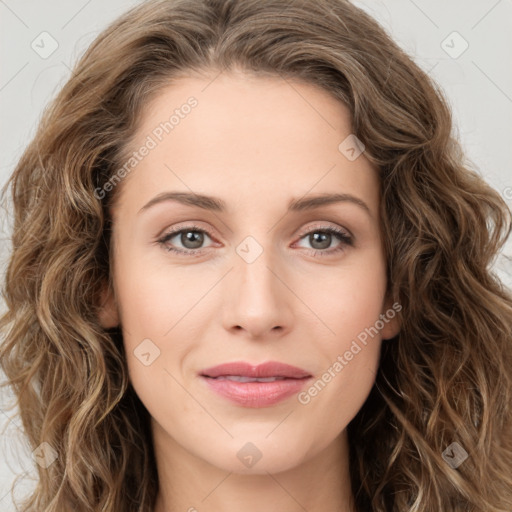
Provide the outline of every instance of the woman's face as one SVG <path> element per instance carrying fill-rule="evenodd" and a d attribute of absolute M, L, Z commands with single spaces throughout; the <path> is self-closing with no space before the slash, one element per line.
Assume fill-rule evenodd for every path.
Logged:
<path fill-rule="evenodd" d="M 120 193 L 113 220 L 115 298 L 108 297 L 100 319 L 105 327 L 121 323 L 132 385 L 151 415 L 155 444 L 172 454 L 184 451 L 227 472 L 282 472 L 318 455 L 336 441 L 363 404 L 373 385 L 378 365 L 381 340 L 397 335 L 395 312 L 384 300 L 386 286 L 385 259 L 379 229 L 379 175 L 353 141 L 348 109 L 320 88 L 280 78 L 256 78 L 234 73 L 212 79 L 188 78 L 174 82 L 146 108 L 132 148 L 136 153 L 116 193 Z M 299 367 L 303 373 L 294 373 L 274 365 L 250 370 L 268 361 Z M 214 371 L 208 369 L 234 361 L 248 364 Z M 170 194 L 181 193 L 182 200 L 165 198 Z"/>

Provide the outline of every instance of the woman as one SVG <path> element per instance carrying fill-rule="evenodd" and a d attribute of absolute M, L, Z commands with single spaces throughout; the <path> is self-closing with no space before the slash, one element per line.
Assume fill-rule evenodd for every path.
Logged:
<path fill-rule="evenodd" d="M 245 510 L 450 511 L 503 511 L 512 508 L 512 443 L 511 432 L 512 296 L 488 269 L 510 232 L 510 211 L 497 193 L 464 164 L 460 145 L 452 136 L 450 110 L 437 87 L 366 13 L 343 0 L 288 3 L 284 1 L 150 0 L 124 15 L 94 41 L 47 112 L 9 182 L 14 210 L 13 248 L 4 284 L 7 311 L 0 323 L 5 335 L 0 362 L 18 399 L 21 417 L 38 463 L 39 486 L 21 507 L 25 511 L 97 510 L 110 511 Z"/>

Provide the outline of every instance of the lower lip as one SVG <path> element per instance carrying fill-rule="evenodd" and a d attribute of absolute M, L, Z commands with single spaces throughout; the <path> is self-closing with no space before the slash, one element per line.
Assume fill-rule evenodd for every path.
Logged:
<path fill-rule="evenodd" d="M 207 385 L 214 391 L 220 395 L 237 404 L 246 407 L 258 408 L 267 407 L 276 404 L 299 392 L 310 378 L 277 380 L 272 382 L 248 382 L 244 383 L 230 380 L 209 378 L 202 376 L 201 378 L 206 381 Z"/>

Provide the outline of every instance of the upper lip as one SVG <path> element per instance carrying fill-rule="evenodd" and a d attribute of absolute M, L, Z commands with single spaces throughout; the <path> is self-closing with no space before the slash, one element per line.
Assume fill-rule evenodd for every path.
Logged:
<path fill-rule="evenodd" d="M 243 376 L 255 378 L 276 377 L 282 377 L 299 379 L 312 376 L 307 371 L 300 368 L 283 363 L 271 361 L 256 365 L 241 361 L 237 361 L 223 364 L 205 369 L 200 372 L 200 375 L 208 377 L 231 376 Z"/>

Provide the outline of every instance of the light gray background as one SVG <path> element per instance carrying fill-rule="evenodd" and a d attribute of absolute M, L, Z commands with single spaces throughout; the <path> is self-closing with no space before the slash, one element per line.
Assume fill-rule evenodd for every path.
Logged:
<path fill-rule="evenodd" d="M 468 159 L 486 180 L 512 205 L 512 0 L 373 0 L 356 0 L 356 4 L 374 16 L 411 57 L 439 83 L 449 99 L 454 117 L 456 133 L 462 142 Z M 120 14 L 140 2 L 133 0 L 85 0 L 59 1 L 0 0 L 0 143 L 1 147 L 0 186 L 4 184 L 26 144 L 32 137 L 44 106 L 69 77 L 71 66 L 103 28 Z M 35 474 L 30 450 L 23 441 L 19 420 L 13 416 L 17 410 L 7 410 L 7 402 L 12 397 L 3 395 L 0 402 L 0 509 L 5 512 L 14 511 L 9 490 L 15 475 L 23 473 Z M 512 286 L 512 238 L 494 267 L 507 286 Z M 49 49 L 50 40 L 41 32 L 48 32 L 59 46 L 50 56 L 43 58 L 31 46 Z M 0 244 L 0 272 L 4 271 L 8 248 L 4 232 Z M 25 484 L 20 484 L 16 496 L 35 484 L 27 479 Z M 454 53 L 463 48 L 464 39 L 470 46 L 456 59 Z M 0 211 L 2 226 L 5 222 L 5 215 Z M 453 35 L 454 30 L 462 36 Z"/>

